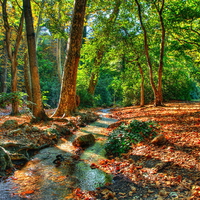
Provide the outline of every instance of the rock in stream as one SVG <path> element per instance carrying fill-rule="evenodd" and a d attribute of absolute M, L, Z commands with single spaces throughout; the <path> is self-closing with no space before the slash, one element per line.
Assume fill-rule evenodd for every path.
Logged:
<path fill-rule="evenodd" d="M 15 171 L 12 177 L 1 183 L 1 190 L 6 189 L 3 194 L 2 199 L 19 199 L 28 198 L 34 200 L 62 200 L 66 198 L 73 200 L 72 193 L 75 188 L 80 188 L 84 190 L 93 190 L 97 187 L 103 186 L 106 182 L 110 182 L 112 180 L 112 176 L 98 169 L 93 169 L 90 167 L 92 163 L 96 163 L 101 159 L 105 159 L 105 152 L 104 145 L 107 137 L 105 133 L 108 126 L 116 121 L 115 119 L 103 118 L 78 131 L 77 135 L 92 134 L 95 140 L 95 143 L 89 147 L 85 149 L 78 159 L 75 159 L 79 147 L 77 147 L 72 144 L 76 137 L 76 135 L 69 136 L 69 139 L 61 139 L 56 145 L 42 149 L 41 149 L 37 155 L 33 156 L 31 160 L 27 162 L 25 166 L 20 170 Z M 56 159 L 58 155 L 62 155 L 63 158 L 59 164 L 59 165 L 52 162 Z"/>

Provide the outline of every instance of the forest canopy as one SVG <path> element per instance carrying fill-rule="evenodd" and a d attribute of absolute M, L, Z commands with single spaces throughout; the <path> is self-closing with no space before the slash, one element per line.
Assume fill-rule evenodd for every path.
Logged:
<path fill-rule="evenodd" d="M 139 105 L 143 106 L 148 103 L 154 102 L 155 105 L 160 105 L 169 100 L 181 100 L 185 101 L 200 99 L 200 7 L 200 2 L 196 0 L 172 0 L 133 0 L 129 1 L 121 0 L 106 1 L 94 0 L 83 1 L 87 4 L 84 11 L 74 7 L 82 1 L 50 0 L 30 0 L 33 21 L 35 48 L 36 52 L 42 100 L 44 105 L 54 108 L 58 106 L 61 90 L 62 82 L 64 78 L 63 71 L 67 66 L 66 61 L 69 56 L 69 40 L 74 43 L 71 33 L 77 12 L 82 12 L 84 19 L 84 25 L 79 24 L 82 36 L 80 53 L 75 59 L 78 64 L 77 72 L 73 72 L 76 80 L 72 81 L 75 86 L 76 94 L 72 95 L 77 107 L 111 106 L 116 105 L 120 106 Z M 1 28 L 0 37 L 0 90 L 1 96 L 0 101 L 5 98 L 5 94 L 22 92 L 22 94 L 26 93 L 30 96 L 30 55 L 28 57 L 27 30 L 24 19 L 25 7 L 22 0 L 0 0 L 1 5 L 0 16 L 0 24 Z"/>

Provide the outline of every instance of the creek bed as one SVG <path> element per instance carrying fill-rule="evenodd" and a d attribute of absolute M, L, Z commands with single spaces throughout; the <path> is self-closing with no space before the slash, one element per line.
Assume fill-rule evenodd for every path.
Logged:
<path fill-rule="evenodd" d="M 105 133 L 108 126 L 116 121 L 115 119 L 107 118 L 102 114 L 101 119 L 81 129 L 80 131 L 93 134 L 96 139 L 96 141 L 94 145 L 84 150 L 84 151 L 81 155 L 80 160 L 74 161 L 72 158 L 76 148 L 72 145 L 75 135 L 71 136 L 68 140 L 60 141 L 56 146 L 43 149 L 29 161 L 26 164 L 22 169 L 16 170 L 13 176 L 5 180 L 0 181 L 0 199 L 13 200 L 23 199 L 40 200 L 59 200 L 72 197 L 72 191 L 77 188 L 81 188 L 83 190 L 91 191 L 112 181 L 112 176 L 99 169 L 93 169 L 89 166 L 93 163 L 97 163 L 100 159 L 105 159 L 105 151 L 104 146 L 107 137 Z M 60 166 L 56 167 L 53 161 L 60 153 L 64 158 L 64 160 Z M 103 112 L 107 112 L 107 110 L 103 110 Z"/>

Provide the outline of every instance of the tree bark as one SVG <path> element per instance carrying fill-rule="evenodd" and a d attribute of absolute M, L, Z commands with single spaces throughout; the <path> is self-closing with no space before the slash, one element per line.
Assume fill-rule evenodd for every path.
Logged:
<path fill-rule="evenodd" d="M 22 37 L 22 33 L 24 17 L 23 12 L 22 12 L 20 20 L 20 23 L 18 27 L 16 41 L 15 39 L 15 44 L 13 49 L 12 51 L 11 36 L 11 28 L 8 21 L 8 16 L 6 7 L 7 5 L 7 0 L 4 0 L 2 3 L 2 11 L 3 15 L 4 27 L 6 31 L 5 33 L 6 37 L 6 45 L 8 57 L 11 62 L 11 90 L 13 93 L 17 92 L 17 67 L 18 63 L 17 60 L 17 56 L 20 44 L 21 39 Z M 13 98 L 12 104 L 12 108 L 11 115 L 15 115 L 19 114 L 19 110 L 18 105 L 19 107 L 19 102 L 14 99 Z"/>
<path fill-rule="evenodd" d="M 40 85 L 38 69 L 37 63 L 36 50 L 36 46 L 35 35 L 33 25 L 32 11 L 31 8 L 30 0 L 23 0 L 23 6 L 25 19 L 26 25 L 27 41 L 28 47 L 29 63 L 30 67 L 30 71 L 32 87 L 32 100 L 34 104 L 33 105 L 33 113 L 34 119 L 33 117 L 32 121 L 47 120 L 48 118 L 44 111 L 42 102 L 42 98 L 40 89 Z"/>
<path fill-rule="evenodd" d="M 158 69 L 158 82 L 157 87 L 156 87 L 154 79 L 153 68 L 151 61 L 151 59 L 149 53 L 149 49 L 147 32 L 145 26 L 144 27 L 142 16 L 140 2 L 139 4 L 138 0 L 135 0 L 136 3 L 138 8 L 138 13 L 141 26 L 142 29 L 144 33 L 144 49 L 149 69 L 149 73 L 151 86 L 154 93 L 154 105 L 157 106 L 161 106 L 163 105 L 162 88 L 162 81 L 163 63 L 164 52 L 165 38 L 165 31 L 163 19 L 162 15 L 164 7 L 164 0 L 162 0 L 162 4 L 160 10 L 159 10 L 158 6 L 154 3 L 155 6 L 159 15 L 159 17 L 161 25 L 161 29 L 162 33 L 161 38 L 160 57 Z"/>
<path fill-rule="evenodd" d="M 44 7 L 45 0 L 42 0 L 39 13 L 37 25 L 36 30 L 36 34 L 35 38 L 36 44 L 36 49 L 37 51 L 39 40 L 39 35 L 41 28 L 40 23 L 41 25 L 42 20 L 42 16 Z"/>
<path fill-rule="evenodd" d="M 58 78 L 61 85 L 62 83 L 62 70 L 63 72 L 62 67 L 62 63 L 61 54 L 62 42 L 62 38 L 57 38 L 57 49 L 56 56 L 57 62 L 57 66 Z M 61 12 L 60 8 L 61 6 L 59 2 L 58 11 L 58 20 L 62 19 L 61 18 Z"/>
<path fill-rule="evenodd" d="M 1 58 L 2 62 L 0 64 L 1 64 L 0 71 L 0 93 L 4 93 L 2 92 L 6 93 L 7 91 L 6 78 L 7 80 L 7 65 L 8 59 L 6 49 L 6 45 L 4 41 L 1 55 L 2 60 Z"/>
<path fill-rule="evenodd" d="M 137 59 L 137 63 L 141 77 L 140 92 L 140 105 L 142 108 L 145 104 L 145 100 L 144 85 L 144 73 L 142 68 L 138 60 Z"/>
<path fill-rule="evenodd" d="M 99 74 L 100 67 L 103 57 L 103 52 L 104 47 L 102 45 L 101 49 L 98 50 L 95 58 L 94 65 L 94 69 L 91 74 L 89 84 L 88 90 L 89 94 L 94 95 L 96 86 L 98 82 Z"/>
<path fill-rule="evenodd" d="M 6 84 L 7 70 L 7 68 L 5 67 L 1 67 L 0 70 L 0 93 L 4 93 L 2 92 L 6 93 L 7 89 Z"/>
<path fill-rule="evenodd" d="M 31 80 L 30 69 L 28 59 L 28 52 L 25 52 L 24 57 L 24 79 L 26 91 L 28 96 L 27 95 L 27 100 L 31 102 L 32 102 L 32 92 L 31 88 L 32 88 Z M 28 105 L 29 108 L 32 112 L 33 110 L 33 105 L 31 104 L 32 105 Z"/>
<path fill-rule="evenodd" d="M 80 51 L 81 47 L 83 30 L 84 24 L 84 20 L 86 5 L 86 1 L 88 0 L 75 0 L 74 5 L 74 11 L 72 19 L 70 35 L 68 43 L 68 49 L 66 58 L 64 66 L 64 69 L 62 81 L 61 90 L 58 108 L 56 110 L 53 116 L 68 116 L 72 114 L 72 113 L 76 111 L 76 87 L 77 73 L 80 56 Z"/>
<path fill-rule="evenodd" d="M 164 56 L 165 40 L 165 29 L 164 22 L 162 14 L 163 13 L 164 5 L 165 1 L 163 0 L 162 0 L 162 4 L 160 9 L 159 11 L 159 7 L 155 5 L 158 13 L 159 15 L 160 22 L 162 35 L 161 36 L 160 58 L 159 62 L 158 77 L 158 93 L 157 98 L 155 102 L 155 106 L 161 106 L 163 103 L 162 86 L 162 78 L 164 62 L 163 61 Z"/>
<path fill-rule="evenodd" d="M 57 38 L 57 50 L 56 54 L 57 62 L 57 70 L 58 74 L 59 82 L 62 83 L 62 70 L 61 55 L 61 41 L 62 39 L 61 38 Z"/>

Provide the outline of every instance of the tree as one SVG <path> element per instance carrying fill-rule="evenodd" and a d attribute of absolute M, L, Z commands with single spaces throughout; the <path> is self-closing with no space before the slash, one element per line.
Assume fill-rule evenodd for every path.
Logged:
<path fill-rule="evenodd" d="M 5 38 L 7 53 L 9 59 L 11 63 L 11 74 L 12 78 L 11 83 L 11 91 L 13 92 L 17 92 L 17 64 L 18 66 L 17 57 L 20 45 L 21 37 L 22 39 L 23 21 L 24 20 L 23 11 L 21 14 L 20 21 L 17 30 L 16 29 L 17 34 L 16 38 L 15 43 L 16 44 L 12 45 L 12 29 L 10 25 L 8 20 L 7 5 L 7 0 L 4 0 L 1 2 L 2 6 L 3 20 L 4 24 L 5 34 Z M 18 105 L 18 101 L 17 101 L 14 99 L 13 98 L 12 105 L 12 110 L 11 114 L 14 115 L 15 115 L 19 114 Z"/>
<path fill-rule="evenodd" d="M 104 27 L 105 28 L 100 28 L 100 31 L 97 30 L 97 33 L 94 34 L 95 39 L 94 40 L 94 44 L 92 45 L 96 45 L 96 50 L 94 58 L 92 70 L 90 79 L 88 89 L 89 94 L 94 95 L 95 91 L 95 88 L 98 82 L 99 74 L 100 70 L 100 66 L 102 62 L 103 57 L 105 52 L 106 46 L 106 41 L 108 41 L 112 30 L 113 26 L 114 25 L 120 10 L 121 0 L 115 0 L 114 4 L 114 8 L 112 9 L 109 17 L 106 15 L 103 21 L 103 23 L 102 27 Z M 102 40 L 103 37 L 103 42 Z M 106 18 L 106 22 L 105 20 Z"/>
<path fill-rule="evenodd" d="M 28 60 L 28 53 L 26 48 L 24 55 L 24 81 L 27 94 L 27 100 L 31 102 L 32 102 L 32 92 L 31 88 L 32 88 L 31 82 L 30 69 L 29 63 Z M 33 106 L 31 105 L 32 104 L 28 105 L 32 112 L 33 109 Z"/>
<path fill-rule="evenodd" d="M 5 42 L 3 40 L 2 45 L 1 51 L 2 50 L 0 57 L 1 57 L 1 61 L 0 66 L 1 64 L 0 71 L 0 93 L 4 93 L 2 92 L 6 93 L 7 91 L 6 79 L 7 79 L 7 55 L 5 46 Z"/>
<path fill-rule="evenodd" d="M 163 63 L 164 54 L 165 40 L 165 29 L 163 17 L 163 13 L 164 5 L 165 1 L 163 0 L 161 2 L 161 6 L 159 2 L 153 2 L 159 17 L 161 28 L 161 32 L 160 51 L 160 56 L 158 70 L 158 79 L 157 88 L 156 86 L 154 78 L 153 67 L 149 51 L 148 34 L 146 28 L 144 24 L 142 15 L 141 6 L 138 0 L 135 0 L 136 3 L 138 8 L 138 13 L 141 26 L 142 29 L 144 34 L 144 49 L 149 69 L 150 81 L 154 94 L 154 105 L 157 106 L 161 106 L 163 102 L 162 87 L 162 83 Z"/>
<path fill-rule="evenodd" d="M 35 35 L 33 25 L 32 11 L 31 8 L 30 0 L 23 0 L 23 5 L 25 20 L 26 27 L 27 41 L 28 47 L 29 63 L 30 67 L 31 83 L 32 91 L 33 111 L 33 115 L 35 118 L 31 120 L 35 121 L 42 120 L 47 120 L 48 118 L 44 111 L 42 101 L 40 87 L 39 76 L 37 63 L 36 50 Z"/>
<path fill-rule="evenodd" d="M 71 29 L 68 44 L 67 54 L 64 66 L 64 70 L 63 75 L 61 89 L 59 104 L 53 116 L 67 116 L 72 114 L 76 109 L 76 85 L 77 73 L 80 56 L 80 51 L 81 47 L 83 30 L 84 24 L 84 20 L 86 5 L 86 1 L 88 0 L 75 0 L 74 5 L 74 11 L 71 24 Z"/>

